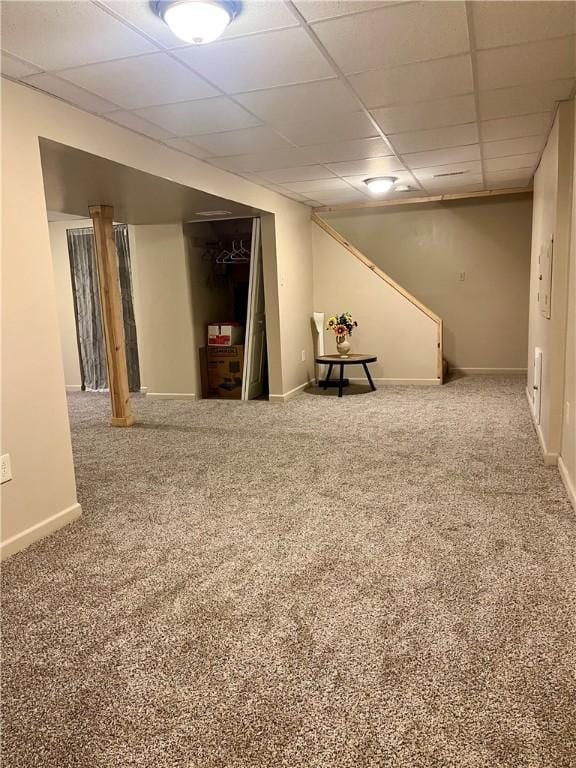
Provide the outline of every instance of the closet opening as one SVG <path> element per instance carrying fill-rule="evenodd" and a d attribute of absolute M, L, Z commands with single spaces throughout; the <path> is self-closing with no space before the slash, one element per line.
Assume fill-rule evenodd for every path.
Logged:
<path fill-rule="evenodd" d="M 202 398 L 248 400 L 268 398 L 268 362 L 266 332 L 266 319 L 260 218 L 248 218 L 188 223 L 185 227 L 190 263 L 192 302 Z"/>

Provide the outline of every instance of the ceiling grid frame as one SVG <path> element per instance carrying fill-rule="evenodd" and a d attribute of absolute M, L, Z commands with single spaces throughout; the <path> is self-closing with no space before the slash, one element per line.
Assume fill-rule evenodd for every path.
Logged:
<path fill-rule="evenodd" d="M 302 148 L 290 140 L 268 122 L 264 121 L 252 112 L 243 104 L 236 99 L 234 94 L 229 94 L 213 82 L 194 69 L 184 61 L 176 56 L 174 52 L 180 50 L 180 48 L 167 48 L 163 47 L 159 49 L 175 61 L 190 71 L 209 85 L 219 91 L 219 95 L 224 97 L 230 100 L 257 120 L 261 126 L 266 126 L 279 136 L 291 146 L 296 149 Z M 93 4 L 105 12 L 108 13 L 137 32 L 142 35 L 153 44 L 159 46 L 159 43 L 141 30 L 130 23 L 123 17 L 119 14 L 115 13 L 110 7 L 98 0 L 90 0 Z M 254 182 L 253 175 L 242 174 L 240 171 L 235 174 Z M 241 36 L 245 37 L 258 36 L 266 32 L 258 31 Z M 185 139 L 194 145 L 194 137 L 177 137 Z M 321 82 L 327 78 L 312 80 L 306 82 Z M 218 131 L 221 133 L 232 132 L 237 129 L 228 129 L 230 130 Z M 211 155 L 209 155 L 203 159 L 209 162 Z M 324 165 L 320 163 L 311 162 L 310 165 Z M 289 190 L 284 191 L 285 196 L 290 196 Z M 327 171 L 332 174 L 331 170 L 326 168 Z M 229 39 L 239 39 L 237 38 L 226 38 Z M 125 57 L 129 59 L 134 57 Z M 214 96 L 213 98 L 218 98 L 218 96 Z M 178 104 L 183 102 L 174 102 Z M 206 134 L 197 134 L 200 135 L 208 135 Z M 152 125 L 157 125 L 153 122 Z M 147 118 L 140 118 L 145 120 Z M 312 200 L 310 202 L 317 202 Z M 234 173 L 234 171 L 228 171 Z M 260 181 L 260 183 L 266 184 Z"/>
<path fill-rule="evenodd" d="M 257 56 L 274 55 L 274 38 L 271 34 L 300 28 L 328 66 L 325 77 L 303 80 L 302 67 L 291 67 L 289 42 L 290 36 L 280 36 L 285 51 L 278 45 L 294 85 L 302 87 L 297 96 L 303 99 L 297 118 L 276 112 L 276 107 L 261 109 L 261 104 L 278 104 L 281 97 L 290 98 L 291 93 L 281 90 L 292 85 L 278 77 L 265 88 L 249 64 L 237 88 L 229 77 L 218 86 L 209 75 L 215 57 L 193 57 L 194 66 L 180 54 L 192 47 L 172 41 L 160 28 L 150 3 L 139 2 L 136 14 L 114 4 L 114 0 L 90 0 L 89 4 L 126 28 L 129 55 L 98 59 L 90 63 L 79 48 L 64 42 L 65 48 L 60 60 L 69 59 L 66 67 L 43 67 L 22 54 L 31 53 L 30 39 L 17 33 L 6 54 L 14 63 L 14 73 L 9 66 L 8 77 L 149 138 L 154 141 L 295 199 L 314 204 L 313 197 L 318 196 L 322 204 L 336 204 L 348 195 L 364 200 L 375 199 L 361 184 L 361 176 L 398 175 L 418 193 L 424 191 L 434 195 L 466 188 L 502 188 L 507 179 L 514 186 L 526 184 L 527 190 L 535 168 L 534 155 L 540 157 L 558 102 L 576 94 L 576 69 L 573 56 L 576 28 L 570 9 L 554 11 L 551 20 L 544 3 L 513 3 L 520 9 L 526 7 L 526 15 L 518 14 L 518 25 L 507 8 L 500 14 L 495 8 L 502 4 L 460 0 L 461 11 L 451 14 L 457 32 L 431 49 L 426 38 L 429 13 L 422 18 L 413 11 L 397 9 L 420 5 L 414 0 L 362 4 L 357 10 L 352 3 L 334 4 L 326 16 L 319 2 L 306 8 L 305 0 L 286 0 L 275 5 L 286 9 L 280 13 L 266 9 L 262 3 L 245 0 L 247 16 L 236 32 L 226 33 L 221 41 L 223 59 L 252 50 L 248 45 L 227 47 L 227 43 L 269 36 L 269 44 L 256 46 Z M 67 80 L 64 76 L 68 70 L 159 55 L 168 59 L 209 87 L 208 95 L 196 95 L 193 84 L 189 87 L 194 98 L 160 102 L 159 107 L 182 104 L 189 109 L 167 111 L 165 120 L 161 110 L 146 115 L 147 108 L 118 102 L 123 92 L 111 88 L 96 92 L 90 90 L 90 77 Z M 424 88 L 418 97 L 392 99 L 366 100 L 357 90 L 354 79 L 358 75 L 381 72 L 401 76 L 404 89 L 421 82 L 410 72 L 412 67 L 454 60 L 454 66 L 467 57 L 471 60 L 473 81 L 470 90 L 454 92 L 474 99 L 475 123 L 463 122 L 457 119 L 471 117 L 471 101 L 462 109 L 446 95 L 427 97 Z M 369 27 L 381 24 L 385 31 L 389 20 L 396 49 L 383 55 L 375 47 L 370 54 L 349 59 L 345 34 L 362 44 L 362 34 L 366 33 L 365 44 L 376 44 Z M 317 117 L 319 111 L 307 85 L 338 82 L 342 90 L 328 89 L 325 93 L 347 93 L 351 96 L 336 107 L 334 120 Z M 524 60 L 531 73 L 530 56 L 541 51 L 543 75 L 536 71 L 534 83 L 517 75 Z M 408 56 L 396 41 L 413 29 L 425 45 L 421 49 L 409 39 Z M 446 170 L 446 176 L 461 165 L 470 176 L 444 183 L 437 175 Z M 205 103 L 199 118 L 192 121 L 190 135 L 183 130 L 196 101 Z M 499 61 L 510 62 L 514 73 L 499 80 L 495 67 Z M 51 16 L 46 12 L 47 43 L 59 41 Z M 230 141 L 195 143 L 195 137 L 229 134 Z M 121 32 L 114 30 L 115 36 L 108 53 L 121 54 Z M 342 69 L 337 63 L 343 55 L 350 64 L 365 64 L 370 66 Z M 265 129 L 260 135 L 268 144 L 263 150 L 250 132 Z M 443 98 L 451 109 L 449 118 L 438 117 Z M 492 113 L 484 119 L 483 100 L 500 92 L 502 96 L 485 103 Z M 163 97 L 186 94 L 186 89 L 168 90 Z M 554 86 L 554 99 L 543 96 L 546 86 Z M 509 98 L 514 98 L 514 108 L 508 111 L 503 103 Z M 429 19 L 442 30 L 441 14 Z M 262 93 L 262 100 L 251 102 L 245 96 Z M 99 26 L 97 17 L 93 31 L 111 28 L 109 23 Z M 477 133 L 475 142 L 471 133 L 463 129 L 474 124 Z M 325 45 L 325 33 L 317 33 L 327 23 L 330 33 Z M 397 107 L 401 109 L 377 116 L 376 111 Z M 285 165 L 281 167 L 270 160 L 275 153 Z M 480 48 L 475 29 L 475 19 L 480 23 Z M 481 66 L 489 68 L 479 73 L 478 50 L 483 57 Z M 212 99 L 222 100 L 210 108 L 206 104 Z M 231 119 L 230 125 L 218 124 L 221 115 L 223 120 Z M 316 172 L 318 185 L 308 182 Z M 468 49 L 464 50 L 464 31 L 468 38 Z M 124 74 L 129 89 L 130 68 Z M 308 104 L 316 116 L 308 119 Z M 480 175 L 473 178 L 477 161 Z M 321 129 L 325 124 L 327 132 L 322 140 Z M 443 71 L 450 77 L 450 67 L 444 67 Z M 89 52 L 95 53 L 93 38 Z M 140 46 L 135 39 L 136 35 L 144 42 Z M 562 49 L 562 56 L 554 54 L 556 49 Z M 407 200 L 407 193 L 395 193 Z M 23 19 L 34 18 L 24 12 Z M 451 49 L 456 52 L 438 56 Z M 404 170 L 390 170 L 394 165 Z M 278 137 L 278 150 L 273 137 Z M 279 97 L 271 97 L 277 89 Z"/>
<path fill-rule="evenodd" d="M 380 137 L 390 149 L 392 153 L 408 171 L 413 180 L 414 186 L 416 190 L 423 188 L 394 147 L 388 137 L 382 130 L 370 111 L 348 81 L 348 79 L 341 70 L 318 37 L 316 33 L 310 26 L 293 1 L 294 0 L 285 0 L 286 4 L 290 7 L 293 13 L 314 43 L 332 67 L 338 78 L 354 96 L 362 111 L 369 119 Z"/>
<path fill-rule="evenodd" d="M 478 131 L 480 157 L 482 183 L 486 187 L 486 173 L 485 168 L 482 129 L 481 124 L 480 103 L 476 54 L 476 42 L 474 30 L 474 23 L 471 5 L 471 0 L 465 0 L 465 7 L 472 69 L 473 87 L 473 94 L 475 103 L 477 131 Z"/>

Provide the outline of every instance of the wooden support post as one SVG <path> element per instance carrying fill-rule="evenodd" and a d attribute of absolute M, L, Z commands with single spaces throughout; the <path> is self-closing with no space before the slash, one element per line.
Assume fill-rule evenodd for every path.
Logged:
<path fill-rule="evenodd" d="M 112 408 L 111 426 L 128 427 L 134 423 L 129 390 L 125 346 L 122 304 L 119 279 L 118 262 L 113 232 L 113 207 L 106 205 L 89 206 L 89 212 L 93 222 L 96 251 L 97 270 L 105 341 L 109 388 Z"/>

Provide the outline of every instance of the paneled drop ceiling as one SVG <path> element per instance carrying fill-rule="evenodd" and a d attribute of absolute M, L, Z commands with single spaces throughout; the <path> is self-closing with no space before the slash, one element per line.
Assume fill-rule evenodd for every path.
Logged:
<path fill-rule="evenodd" d="M 242 9 L 221 40 L 205 46 L 190 46 L 175 38 L 147 0 L 2 1 L 2 75 L 51 94 L 166 145 L 311 205 L 331 205 L 371 199 L 363 180 L 370 175 L 394 175 L 414 192 L 395 192 L 391 197 L 528 186 L 538 162 L 559 101 L 574 96 L 576 76 L 576 3 L 557 0 L 516 2 L 443 0 L 380 2 L 376 0 L 243 0 Z"/>

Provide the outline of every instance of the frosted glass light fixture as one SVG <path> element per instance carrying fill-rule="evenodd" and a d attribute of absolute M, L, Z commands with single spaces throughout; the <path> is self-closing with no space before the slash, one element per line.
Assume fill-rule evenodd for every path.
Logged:
<path fill-rule="evenodd" d="M 219 38 L 237 13 L 238 3 L 225 0 L 175 0 L 171 2 L 157 2 L 156 8 L 159 15 L 177 37 L 189 43 L 196 44 L 206 44 Z"/>
<path fill-rule="evenodd" d="M 391 190 L 397 180 L 397 177 L 389 176 L 385 176 L 381 177 L 377 177 L 366 179 L 364 181 L 371 193 L 375 195 L 385 194 L 387 192 Z"/>

